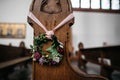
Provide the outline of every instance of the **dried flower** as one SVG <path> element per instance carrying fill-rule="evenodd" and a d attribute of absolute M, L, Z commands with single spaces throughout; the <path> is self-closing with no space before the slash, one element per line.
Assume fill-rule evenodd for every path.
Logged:
<path fill-rule="evenodd" d="M 42 56 L 39 60 L 39 63 L 42 64 L 44 63 L 44 58 Z"/>
<path fill-rule="evenodd" d="M 59 47 L 58 49 L 58 53 L 63 54 L 64 52 L 63 48 Z"/>
<path fill-rule="evenodd" d="M 42 56 L 39 52 L 35 52 L 34 54 L 34 58 L 37 60 L 40 60 L 38 59 L 42 57 Z"/>

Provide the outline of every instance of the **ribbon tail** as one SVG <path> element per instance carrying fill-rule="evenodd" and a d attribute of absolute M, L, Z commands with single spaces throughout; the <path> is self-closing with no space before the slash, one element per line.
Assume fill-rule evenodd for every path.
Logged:
<path fill-rule="evenodd" d="M 74 16 L 72 12 L 71 14 L 66 17 L 63 21 L 56 26 L 53 30 L 54 32 L 56 30 L 69 21 L 73 18 L 74 18 Z"/>
<path fill-rule="evenodd" d="M 29 12 L 28 17 L 30 18 L 36 23 L 46 32 L 48 31 L 42 23 L 36 18 L 32 12 Z"/>

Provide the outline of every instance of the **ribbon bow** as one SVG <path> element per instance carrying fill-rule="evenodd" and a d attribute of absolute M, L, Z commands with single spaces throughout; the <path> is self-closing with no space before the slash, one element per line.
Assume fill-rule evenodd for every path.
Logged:
<path fill-rule="evenodd" d="M 53 36 L 55 31 L 63 25 L 69 21 L 73 18 L 74 18 L 73 13 L 70 14 L 62 21 L 54 28 L 52 30 L 48 31 L 44 25 L 36 18 L 32 12 L 29 12 L 28 17 L 30 18 L 35 22 L 46 32 L 46 36 L 48 39 L 52 39 L 52 35 Z"/>

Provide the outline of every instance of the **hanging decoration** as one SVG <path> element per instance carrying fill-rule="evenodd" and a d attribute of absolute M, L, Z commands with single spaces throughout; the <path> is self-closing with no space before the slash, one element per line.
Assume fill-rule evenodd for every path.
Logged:
<path fill-rule="evenodd" d="M 54 35 L 53 34 L 52 39 L 48 39 L 46 36 L 46 34 L 40 34 L 34 38 L 34 45 L 32 46 L 31 44 L 31 49 L 33 61 L 35 61 L 42 65 L 58 65 L 61 61 L 63 58 L 64 51 L 63 46 L 63 44 L 62 43 L 58 41 L 57 37 Z M 51 46 L 49 46 L 44 52 L 43 49 L 44 45 L 48 43 L 48 42 L 52 42 Z"/>
<path fill-rule="evenodd" d="M 41 23 L 42 22 L 38 20 L 35 15 L 31 12 L 29 12 L 28 17 L 32 19 L 33 21 L 39 25 L 39 27 L 41 27 L 45 32 L 45 34 L 40 34 L 34 38 L 34 43 L 33 47 L 31 44 L 32 55 L 33 54 L 32 56 L 33 60 L 43 65 L 45 64 L 48 65 L 58 65 L 61 61 L 63 58 L 64 51 L 63 46 L 63 45 L 57 38 L 54 34 L 55 31 L 61 27 L 66 23 L 72 19 L 74 18 L 73 13 L 70 14 L 56 26 L 51 30 L 47 30 L 45 26 Z M 43 49 L 44 45 L 48 43 L 50 40 L 52 43 L 50 47 L 48 47 L 44 52 Z"/>

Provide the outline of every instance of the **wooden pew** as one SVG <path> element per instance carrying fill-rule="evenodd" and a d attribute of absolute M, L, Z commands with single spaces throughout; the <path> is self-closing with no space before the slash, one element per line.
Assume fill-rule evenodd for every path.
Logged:
<path fill-rule="evenodd" d="M 0 45 L 0 79 L 3 77 L 7 78 L 7 75 L 12 71 L 13 71 L 14 66 L 15 66 L 19 64 L 25 63 L 31 59 L 30 56 L 25 56 L 25 52 L 28 51 L 24 48 L 18 47 L 14 47 L 10 46 Z"/>
<path fill-rule="evenodd" d="M 120 59 L 120 53 L 119 55 L 120 46 L 106 46 L 104 47 L 90 48 L 81 49 L 80 51 L 82 55 L 83 54 L 85 57 L 85 59 L 84 60 L 88 62 L 91 62 L 97 64 L 101 66 L 101 75 L 107 77 L 111 79 L 111 77 L 110 76 L 114 69 L 115 70 L 120 70 L 120 63 L 119 65 Z"/>
<path fill-rule="evenodd" d="M 30 8 L 30 12 L 28 16 L 28 22 L 34 30 L 34 37 L 36 37 L 41 33 L 49 33 L 49 30 L 51 33 L 52 29 L 54 32 L 54 34 L 58 39 L 59 41 L 63 43 L 64 47 L 64 55 L 62 60 L 60 64 L 58 65 L 53 65 L 55 66 L 49 65 L 42 65 L 37 62 L 33 62 L 32 69 L 33 69 L 32 76 L 33 80 L 105 80 L 107 79 L 100 76 L 84 74 L 82 72 L 78 73 L 72 68 L 70 63 L 68 59 L 68 56 L 72 49 L 72 35 L 71 26 L 74 22 L 74 17 L 73 19 L 72 15 L 71 16 L 71 20 L 66 23 L 62 25 L 60 25 L 62 26 L 56 29 L 58 30 L 53 30 L 54 29 L 55 29 L 57 25 L 58 25 L 66 19 L 67 16 L 67 19 L 70 14 L 71 14 L 72 14 L 72 7 L 70 0 L 33 0 L 31 5 Z M 43 50 L 47 49 L 50 45 L 51 44 L 49 41 L 48 43 L 44 45 Z M 44 28 L 44 29 L 42 28 L 43 26 Z M 50 54 L 49 52 L 48 54 Z"/>

